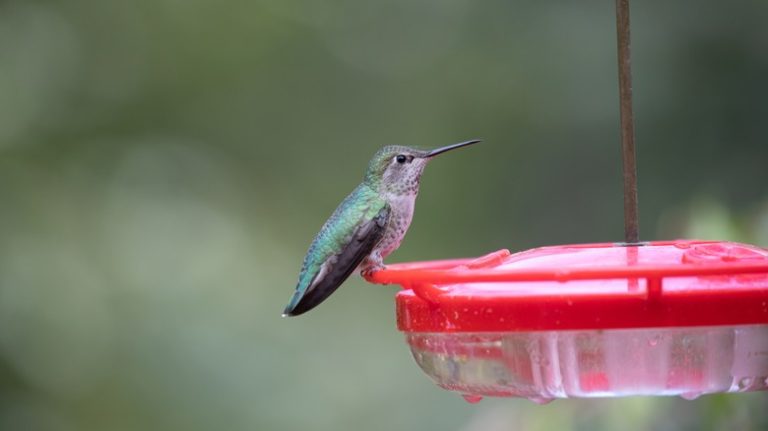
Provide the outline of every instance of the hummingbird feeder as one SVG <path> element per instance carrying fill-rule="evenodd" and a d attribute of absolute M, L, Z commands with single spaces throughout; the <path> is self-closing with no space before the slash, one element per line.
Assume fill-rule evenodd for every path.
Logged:
<path fill-rule="evenodd" d="M 556 398 L 649 395 L 678 395 L 689 399 L 709 393 L 768 390 L 768 250 L 756 246 L 731 242 L 689 240 L 640 242 L 638 237 L 637 196 L 630 67 L 628 0 L 616 0 L 617 15 L 621 132 L 624 179 L 625 242 L 542 247 L 513 254 L 503 249 L 478 258 L 395 264 L 366 276 L 371 283 L 399 284 L 404 288 L 396 296 L 397 322 L 419 367 L 439 386 L 462 394 L 472 403 L 484 396 L 525 397 L 540 403 Z"/>

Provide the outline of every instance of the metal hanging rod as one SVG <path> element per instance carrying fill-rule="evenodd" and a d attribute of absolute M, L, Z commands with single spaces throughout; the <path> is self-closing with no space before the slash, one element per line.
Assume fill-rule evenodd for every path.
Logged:
<path fill-rule="evenodd" d="M 616 0 L 616 16 L 618 55 L 620 118 L 622 156 L 623 164 L 624 208 L 625 242 L 631 244 L 639 242 L 636 154 L 634 136 L 634 122 L 632 106 L 632 83 L 631 70 L 629 0 Z"/>

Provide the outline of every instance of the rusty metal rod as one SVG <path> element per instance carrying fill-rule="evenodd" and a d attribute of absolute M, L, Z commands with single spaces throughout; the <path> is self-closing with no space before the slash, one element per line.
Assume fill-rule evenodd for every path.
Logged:
<path fill-rule="evenodd" d="M 624 207 L 625 243 L 639 243 L 639 237 L 636 157 L 634 137 L 634 123 L 632 107 L 632 87 L 631 70 L 629 0 L 616 0 L 616 14 L 618 57 L 620 113 L 621 141 L 623 165 Z"/>

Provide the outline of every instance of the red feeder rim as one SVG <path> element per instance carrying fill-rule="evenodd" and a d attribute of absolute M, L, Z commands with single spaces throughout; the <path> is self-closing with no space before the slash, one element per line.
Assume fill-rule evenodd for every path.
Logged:
<path fill-rule="evenodd" d="M 369 275 L 368 281 L 383 284 L 399 284 L 405 289 L 396 295 L 398 329 L 409 332 L 473 332 L 669 327 L 747 324 L 768 324 L 768 250 L 751 245 L 728 242 L 680 240 L 652 242 L 634 245 L 604 243 L 542 247 L 514 254 L 501 250 L 476 259 L 461 259 L 395 264 Z"/>

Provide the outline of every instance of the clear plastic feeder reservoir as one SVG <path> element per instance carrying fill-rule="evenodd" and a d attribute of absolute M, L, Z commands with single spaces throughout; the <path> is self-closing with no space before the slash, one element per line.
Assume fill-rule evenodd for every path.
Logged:
<path fill-rule="evenodd" d="M 708 393 L 764 390 L 768 388 L 768 251 L 754 246 L 727 242 L 671 241 L 629 246 L 618 244 L 597 244 L 545 247 L 514 254 L 502 250 L 474 260 L 440 261 L 392 265 L 370 276 L 371 282 L 396 283 L 405 287 L 396 297 L 398 327 L 404 333 L 417 364 L 441 387 L 464 394 L 469 401 L 484 396 L 525 397 L 542 402 L 555 398 L 645 395 L 678 395 L 689 398 Z"/>

